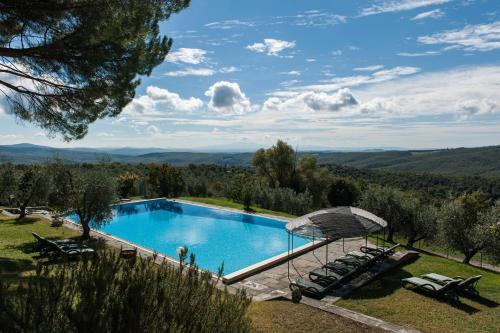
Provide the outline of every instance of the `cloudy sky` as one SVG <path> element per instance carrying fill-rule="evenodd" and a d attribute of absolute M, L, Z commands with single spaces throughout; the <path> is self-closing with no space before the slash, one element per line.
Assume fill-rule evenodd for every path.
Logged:
<path fill-rule="evenodd" d="M 421 148 L 475 146 L 500 144 L 500 0 L 387 0 L 365 1 L 261 0 L 245 1 L 223 0 L 192 0 L 191 7 L 162 24 L 162 32 L 174 38 L 173 50 L 149 77 L 143 79 L 134 99 L 117 118 L 100 120 L 91 126 L 88 136 L 79 142 L 65 143 L 58 138 L 49 138 L 38 128 L 19 122 L 5 112 L 0 113 L 0 144 L 26 142 L 64 147 L 69 146 L 115 147 L 120 146 L 183 148 L 229 147 L 240 149 L 268 146 L 280 138 L 302 149 L 331 149 L 341 147 L 388 147 Z"/>

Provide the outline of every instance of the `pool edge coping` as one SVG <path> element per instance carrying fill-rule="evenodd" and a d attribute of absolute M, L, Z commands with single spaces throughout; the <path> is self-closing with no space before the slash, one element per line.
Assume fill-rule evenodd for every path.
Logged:
<path fill-rule="evenodd" d="M 220 277 L 216 274 L 206 269 L 199 267 L 200 270 L 208 272 L 216 279 L 221 279 L 224 284 L 231 284 L 252 275 L 262 271 L 270 267 L 286 262 L 287 257 L 291 259 L 327 244 L 329 240 L 322 240 L 317 242 L 312 241 L 301 246 L 289 252 L 284 252 L 236 271 Z M 147 202 L 157 200 L 163 200 L 188 204 L 203 207 L 238 213 L 252 216 L 256 216 L 273 219 L 285 223 L 291 222 L 292 218 L 285 217 L 262 213 L 250 213 L 234 208 L 225 207 L 202 203 L 195 202 L 183 199 L 173 199 L 162 197 L 157 198 L 138 200 L 113 204 L 113 207 L 127 204 Z M 170 256 L 160 253 L 126 240 L 104 232 L 91 228 L 91 231 L 100 236 L 105 238 L 109 238 L 117 242 L 126 244 L 126 245 L 137 248 L 151 255 L 155 255 L 166 260 L 175 265 L 181 265 L 180 261 Z M 64 221 L 81 229 L 81 224 L 64 217 Z"/>

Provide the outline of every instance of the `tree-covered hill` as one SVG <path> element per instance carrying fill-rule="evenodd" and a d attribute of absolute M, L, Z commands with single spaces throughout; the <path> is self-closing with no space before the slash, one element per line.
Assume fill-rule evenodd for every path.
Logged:
<path fill-rule="evenodd" d="M 439 174 L 453 176 L 479 176 L 496 177 L 500 176 L 500 146 L 491 146 L 487 147 L 447 149 L 436 150 L 390 151 L 364 152 L 336 152 L 332 151 L 310 152 L 302 152 L 298 155 L 309 154 L 317 157 L 319 164 L 333 164 L 361 168 L 403 172 Z M 140 150 L 111 148 L 107 149 L 81 148 L 64 149 L 25 144 L 0 146 L 0 162 L 7 161 L 26 164 L 43 162 L 57 156 L 68 162 L 83 162 L 94 163 L 104 159 L 117 162 L 128 163 L 168 163 L 179 166 L 193 164 L 213 164 L 231 166 L 251 166 L 252 153 L 224 153 L 168 151 L 150 148 L 142 152 L 149 152 L 141 155 Z"/>

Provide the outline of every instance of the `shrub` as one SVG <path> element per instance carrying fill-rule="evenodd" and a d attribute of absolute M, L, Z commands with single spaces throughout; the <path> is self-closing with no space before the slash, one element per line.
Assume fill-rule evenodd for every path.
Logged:
<path fill-rule="evenodd" d="M 341 178 L 335 178 L 331 183 L 329 190 L 327 195 L 329 203 L 333 206 L 351 206 L 355 204 L 359 200 L 360 196 L 360 192 L 356 184 L 352 181 L 347 179 Z"/>
<path fill-rule="evenodd" d="M 135 184 L 139 179 L 139 178 L 136 174 L 129 172 L 125 172 L 117 177 L 117 181 L 119 194 L 121 198 L 128 198 L 130 194 L 133 194 L 133 189 L 134 191 Z"/>
<path fill-rule="evenodd" d="M 7 332 L 136 332 L 250 332 L 250 323 L 245 313 L 250 303 L 243 290 L 232 295 L 225 290 L 216 289 L 216 282 L 209 272 L 198 272 L 194 266 L 189 266 L 182 271 L 168 264 L 156 265 L 153 259 L 143 259 L 139 257 L 131 261 L 120 259 L 118 255 L 110 252 L 102 252 L 93 260 L 74 263 L 66 263 L 56 266 L 37 266 L 36 275 L 31 277 L 13 291 L 8 291 L 8 286 L 0 282 L 0 328 Z"/>
<path fill-rule="evenodd" d="M 301 193 L 297 193 L 293 190 L 289 188 L 272 188 L 264 183 L 256 183 L 254 189 L 254 203 L 260 207 L 263 208 L 272 210 L 285 212 L 296 215 L 303 215 L 309 212 L 311 209 L 313 201 L 312 197 L 308 191 Z"/>

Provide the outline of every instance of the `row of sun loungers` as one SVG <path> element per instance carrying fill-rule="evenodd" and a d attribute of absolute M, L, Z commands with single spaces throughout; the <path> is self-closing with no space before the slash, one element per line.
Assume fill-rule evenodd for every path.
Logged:
<path fill-rule="evenodd" d="M 72 258 L 84 256 L 91 255 L 95 254 L 95 250 L 87 246 L 83 245 L 72 239 L 48 239 L 41 236 L 36 233 L 32 232 L 33 235 L 37 241 L 34 250 L 40 252 L 41 255 L 49 256 L 54 257 L 63 257 Z"/>
<path fill-rule="evenodd" d="M 397 244 L 389 248 L 362 246 L 359 251 L 353 251 L 349 252 L 344 256 L 326 264 L 321 268 L 316 268 L 309 273 L 309 280 L 301 277 L 292 282 L 289 286 L 291 290 L 298 288 L 304 293 L 316 297 L 323 297 L 328 291 L 353 278 L 353 276 L 361 273 L 376 263 L 383 260 L 394 253 L 396 248 L 401 244 Z"/>
<path fill-rule="evenodd" d="M 460 293 L 472 295 L 477 295 L 479 294 L 476 287 L 478 282 L 482 276 L 480 275 L 472 276 L 468 278 L 458 277 L 453 277 L 453 278 L 434 273 L 424 274 L 422 277 L 413 277 L 402 279 L 401 282 L 404 287 L 416 291 L 421 291 L 437 297 L 449 297 L 456 299 Z"/>

